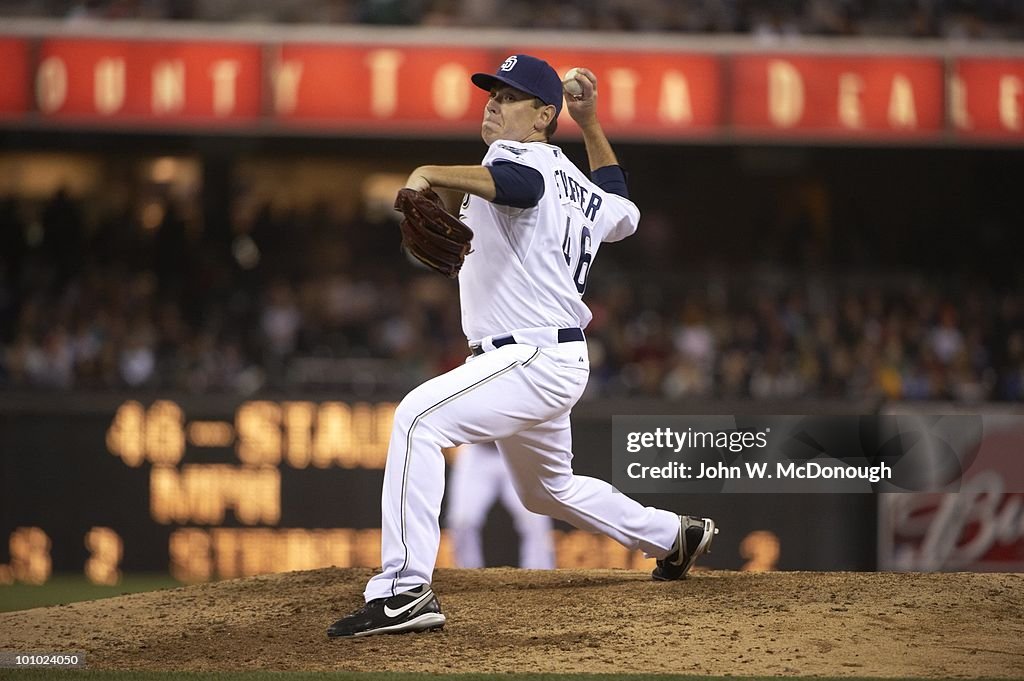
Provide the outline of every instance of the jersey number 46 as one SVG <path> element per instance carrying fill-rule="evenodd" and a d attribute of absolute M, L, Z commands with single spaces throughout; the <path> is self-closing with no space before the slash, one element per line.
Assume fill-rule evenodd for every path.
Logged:
<path fill-rule="evenodd" d="M 591 231 L 584 224 L 579 231 L 579 247 L 575 250 L 579 255 L 577 263 L 574 270 L 573 279 L 578 292 L 582 297 L 586 288 L 586 281 L 590 271 L 590 266 L 593 258 L 592 241 Z M 562 248 L 567 266 L 572 270 L 572 238 L 574 234 L 571 222 L 571 216 L 567 216 L 565 231 Z"/>

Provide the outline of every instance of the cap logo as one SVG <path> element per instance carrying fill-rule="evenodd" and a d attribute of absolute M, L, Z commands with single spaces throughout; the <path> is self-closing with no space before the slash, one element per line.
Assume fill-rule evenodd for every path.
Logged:
<path fill-rule="evenodd" d="M 512 55 L 507 58 L 502 64 L 500 68 L 501 71 L 511 71 L 517 63 L 517 55 Z"/>

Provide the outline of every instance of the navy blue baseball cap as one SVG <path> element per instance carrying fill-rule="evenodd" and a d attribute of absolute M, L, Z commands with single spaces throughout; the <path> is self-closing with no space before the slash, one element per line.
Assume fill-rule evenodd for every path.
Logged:
<path fill-rule="evenodd" d="M 499 67 L 495 74 L 477 73 L 470 77 L 474 85 L 489 92 L 496 82 L 501 82 L 538 98 L 546 104 L 556 106 L 556 117 L 561 111 L 563 100 L 563 89 L 561 80 L 554 69 L 544 60 L 526 54 L 510 55 Z"/>

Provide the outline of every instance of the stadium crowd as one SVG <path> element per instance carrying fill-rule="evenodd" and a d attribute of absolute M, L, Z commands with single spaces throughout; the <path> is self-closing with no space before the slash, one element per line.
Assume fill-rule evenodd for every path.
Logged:
<path fill-rule="evenodd" d="M 1017 0 L 563 0 L 556 2 L 545 0 L 5 0 L 0 3 L 0 15 L 64 17 L 74 21 L 136 19 L 337 24 L 414 25 L 500 28 L 746 34 L 770 40 L 801 35 L 853 35 L 919 37 L 962 39 L 1024 39 L 1024 6 Z"/>
<path fill-rule="evenodd" d="M 323 210 L 283 213 L 265 209 L 227 246 L 191 229 L 185 216 L 168 203 L 158 223 L 147 230 L 130 213 L 93 219 L 80 201 L 61 191 L 36 209 L 8 199 L 0 208 L 0 389 L 145 389 L 251 393 L 292 388 L 307 390 L 402 391 L 466 359 L 455 283 L 402 262 L 395 223 L 339 224 Z M 588 331 L 592 356 L 591 396 L 782 398 L 1024 400 L 1024 293 L 1018 283 L 955 283 L 940 274 L 818 273 L 759 264 L 681 274 L 671 268 L 644 269 L 608 248 L 586 298 L 595 315 Z"/>

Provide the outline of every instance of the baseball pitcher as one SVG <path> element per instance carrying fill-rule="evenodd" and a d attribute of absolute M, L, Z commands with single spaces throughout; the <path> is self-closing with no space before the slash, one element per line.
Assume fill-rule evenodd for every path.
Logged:
<path fill-rule="evenodd" d="M 584 331 L 592 316 L 582 298 L 600 246 L 628 237 L 637 229 L 639 210 L 628 198 L 626 178 L 597 119 L 597 79 L 589 69 L 578 69 L 566 89 L 568 111 L 582 131 L 589 161 L 589 176 L 568 160 L 560 148 L 549 143 L 563 105 L 563 82 L 547 62 L 527 54 L 510 55 L 493 74 L 476 73 L 471 82 L 489 93 L 480 130 L 488 148 L 481 165 L 417 167 L 398 198 L 404 215 L 403 242 L 421 261 L 459 279 L 463 327 L 474 359 L 413 389 L 396 408 L 382 491 L 382 571 L 371 578 L 364 591 L 365 605 L 328 627 L 330 638 L 439 629 L 447 622 L 430 584 L 440 540 L 439 516 L 443 494 L 445 466 L 442 448 L 495 440 L 523 505 L 530 510 L 612 538 L 628 548 L 656 558 L 655 580 L 683 579 L 697 558 L 707 551 L 717 530 L 713 521 L 643 506 L 602 481 L 573 474 L 570 411 L 588 384 L 589 362 Z M 459 220 L 438 216 L 433 187 L 465 193 Z"/>

